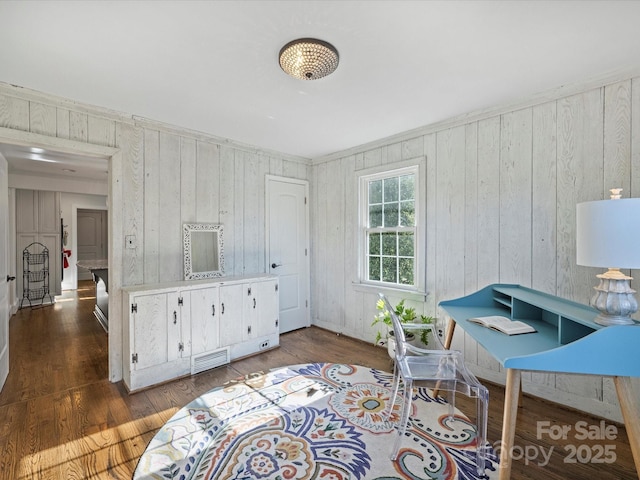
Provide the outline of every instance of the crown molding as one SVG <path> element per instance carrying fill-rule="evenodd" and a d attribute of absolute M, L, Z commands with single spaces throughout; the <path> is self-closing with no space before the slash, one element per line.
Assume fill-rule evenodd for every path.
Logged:
<path fill-rule="evenodd" d="M 323 156 L 312 159 L 312 165 L 320 164 L 361 153 L 392 144 L 398 143 L 426 135 L 515 111 L 554 101 L 591 90 L 634 78 L 640 76 L 640 66 L 634 66 L 619 69 L 595 76 L 583 81 L 565 85 L 499 105 L 477 110 L 463 114 L 431 124 L 413 129 Z"/>

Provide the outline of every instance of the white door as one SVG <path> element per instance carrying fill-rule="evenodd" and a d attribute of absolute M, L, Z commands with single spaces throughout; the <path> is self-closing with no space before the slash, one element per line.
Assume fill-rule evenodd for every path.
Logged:
<path fill-rule="evenodd" d="M 8 169 L 6 159 L 0 154 L 0 391 L 4 385 L 9 371 L 9 305 L 8 284 L 9 280 L 8 259 L 9 238 L 8 237 Z"/>
<path fill-rule="evenodd" d="M 279 315 L 280 333 L 310 326 L 309 293 L 308 221 L 308 182 L 299 180 L 268 176 L 266 189 L 268 241 L 267 254 L 268 272 L 279 276 Z"/>
<path fill-rule="evenodd" d="M 107 259 L 107 212 L 99 210 L 77 210 L 77 257 L 78 261 L 86 260 Z M 79 267 L 78 272 L 78 280 L 91 280 L 91 273 L 87 270 Z"/>

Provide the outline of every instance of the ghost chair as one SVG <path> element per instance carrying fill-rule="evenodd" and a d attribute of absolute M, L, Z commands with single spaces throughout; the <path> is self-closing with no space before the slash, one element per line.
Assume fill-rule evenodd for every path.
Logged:
<path fill-rule="evenodd" d="M 455 395 L 459 392 L 476 399 L 477 408 L 476 415 L 476 466 L 479 475 L 484 475 L 486 454 L 486 440 L 488 405 L 488 391 L 466 367 L 461 352 L 444 349 L 435 330 L 435 326 L 416 324 L 415 325 L 402 323 L 384 295 L 379 295 L 391 317 L 395 342 L 395 360 L 393 389 L 387 412 L 387 418 L 390 417 L 401 383 L 403 384 L 404 400 L 400 418 L 397 428 L 398 432 L 390 458 L 395 461 L 409 421 L 414 385 L 432 389 L 436 392 L 446 392 L 449 405 L 449 416 L 453 416 L 455 409 Z M 432 328 L 431 337 L 441 349 L 426 349 L 415 347 L 406 341 L 405 329 L 414 329 Z"/>

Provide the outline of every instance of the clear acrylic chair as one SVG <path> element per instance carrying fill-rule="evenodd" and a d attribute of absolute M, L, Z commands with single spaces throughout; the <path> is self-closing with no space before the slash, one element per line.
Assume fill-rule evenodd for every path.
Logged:
<path fill-rule="evenodd" d="M 391 316 L 395 341 L 394 383 L 386 418 L 390 417 L 399 389 L 400 383 L 404 385 L 404 400 L 398 428 L 398 434 L 392 449 L 391 460 L 396 460 L 409 421 L 414 385 L 433 389 L 436 392 L 446 392 L 450 417 L 455 413 L 455 393 L 462 393 L 476 400 L 477 407 L 476 416 L 476 462 L 478 475 L 484 475 L 486 454 L 486 442 L 488 399 L 488 391 L 465 366 L 461 352 L 453 350 L 445 350 L 440 341 L 434 325 L 402 324 L 395 311 L 383 294 L 378 294 L 385 304 L 385 308 Z M 432 328 L 431 337 L 440 349 L 426 349 L 415 347 L 406 341 L 405 330 L 421 330 L 425 328 Z"/>

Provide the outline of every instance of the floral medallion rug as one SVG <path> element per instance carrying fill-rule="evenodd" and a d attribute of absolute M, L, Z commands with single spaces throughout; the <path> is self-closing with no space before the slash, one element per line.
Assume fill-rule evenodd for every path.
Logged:
<path fill-rule="evenodd" d="M 456 479 L 465 480 L 497 478 L 497 457 L 489 445 L 484 476 L 476 474 L 476 426 L 456 409 L 452 418 L 445 400 L 432 398 L 428 389 L 414 389 L 413 412 L 396 461 L 388 459 L 397 435 L 395 426 L 399 418 L 402 399 L 398 398 L 388 421 L 384 414 L 389 401 L 392 379 L 389 373 L 359 366 L 327 363 L 291 366 L 255 375 L 210 391 L 178 411 L 156 434 L 141 457 L 134 473 L 134 479 L 179 479 L 183 480 L 244 479 L 300 480 L 309 479 L 334 480 L 357 479 Z"/>

